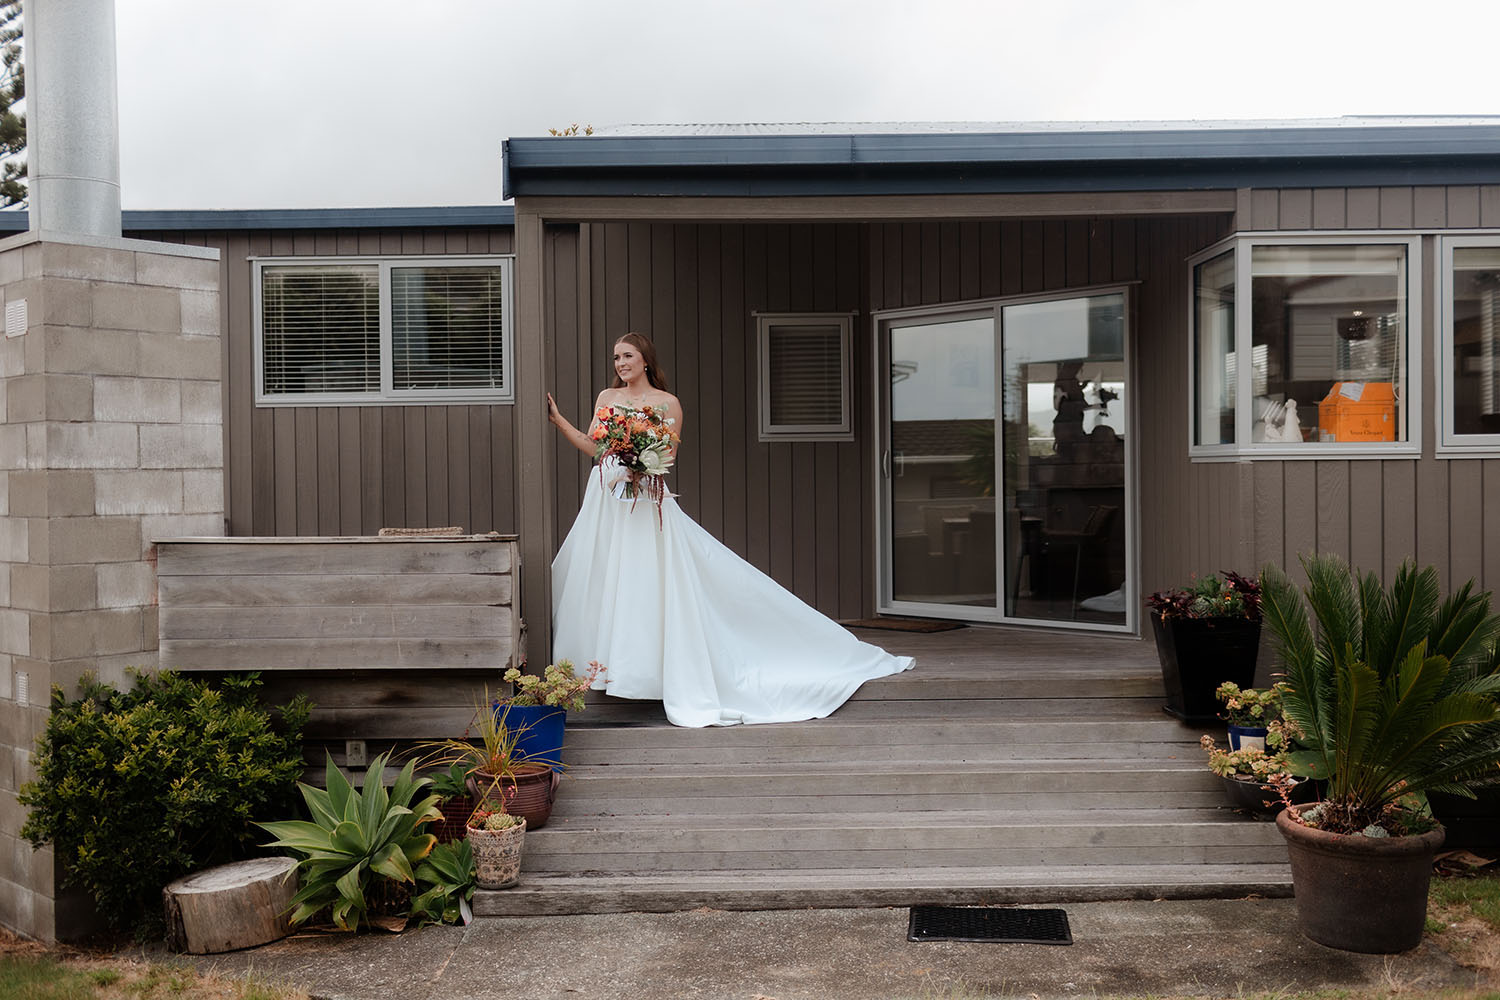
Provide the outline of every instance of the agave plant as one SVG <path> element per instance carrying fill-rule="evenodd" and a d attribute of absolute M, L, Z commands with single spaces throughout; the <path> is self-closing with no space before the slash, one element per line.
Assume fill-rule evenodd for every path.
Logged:
<path fill-rule="evenodd" d="M 463 839 L 449 844 L 438 844 L 415 871 L 417 882 L 430 887 L 412 900 L 411 916 L 419 927 L 431 923 L 470 923 L 472 919 L 471 902 L 476 885 L 474 854 L 469 840 Z"/>
<path fill-rule="evenodd" d="M 1262 574 L 1264 618 L 1284 667 L 1288 689 L 1282 697 L 1283 714 L 1303 749 L 1290 754 L 1292 772 L 1328 781 L 1325 803 L 1316 821 L 1319 828 L 1339 833 L 1358 833 L 1389 820 L 1402 797 L 1440 791 L 1472 796 L 1472 787 L 1500 782 L 1500 654 L 1496 647 L 1500 617 L 1491 613 L 1488 593 L 1475 593 L 1471 581 L 1442 600 L 1436 570 L 1403 563 L 1388 590 L 1374 573 L 1359 574 L 1337 557 L 1321 555 L 1301 559 L 1309 582 L 1303 593 L 1275 566 Z"/>
<path fill-rule="evenodd" d="M 382 780 L 388 755 L 382 754 L 371 761 L 362 790 L 356 790 L 329 757 L 326 766 L 326 790 L 298 783 L 313 821 L 288 821 L 257 824 L 277 839 L 265 846 L 286 848 L 302 857 L 298 866 L 303 886 L 293 898 L 292 924 L 297 926 L 328 906 L 334 923 L 340 929 L 354 931 L 366 919 L 366 895 L 375 876 L 402 882 L 414 882 L 413 865 L 427 857 L 436 843 L 436 837 L 423 831 L 423 825 L 441 819 L 437 795 L 429 795 L 411 805 L 418 792 L 430 781 L 413 777 L 414 763 L 406 765 L 388 793 Z"/>

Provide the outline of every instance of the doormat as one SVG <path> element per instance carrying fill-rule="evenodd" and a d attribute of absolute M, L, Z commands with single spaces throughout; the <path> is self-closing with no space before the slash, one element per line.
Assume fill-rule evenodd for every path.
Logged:
<path fill-rule="evenodd" d="M 924 633 L 947 631 L 967 627 L 964 623 L 942 620 L 891 618 L 842 620 L 838 624 L 848 628 L 863 628 Z"/>
<path fill-rule="evenodd" d="M 951 941 L 1069 945 L 1073 943 L 1065 911 L 1061 909 L 1023 909 L 1000 907 L 966 907 L 912 906 L 910 912 L 908 941 Z"/>

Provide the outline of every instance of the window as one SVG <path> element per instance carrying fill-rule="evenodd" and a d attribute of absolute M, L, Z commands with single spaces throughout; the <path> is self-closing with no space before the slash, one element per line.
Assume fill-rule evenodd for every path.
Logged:
<path fill-rule="evenodd" d="M 757 316 L 759 351 L 760 413 L 760 440 L 853 440 L 850 367 L 852 317 L 848 315 L 764 314 Z"/>
<path fill-rule="evenodd" d="M 314 260 L 263 259 L 254 262 L 257 279 L 257 403 L 275 405 L 464 402 L 509 402 L 515 398 L 510 378 L 512 282 L 510 258 L 449 258 Z"/>
<path fill-rule="evenodd" d="M 1446 237 L 1442 249 L 1443 314 L 1442 329 L 1444 421 L 1443 447 L 1459 450 L 1500 450 L 1500 241 L 1493 236 Z"/>
<path fill-rule="evenodd" d="M 1334 238 L 1238 237 L 1192 259 L 1193 295 L 1191 347 L 1191 443 L 1194 456 L 1261 454 L 1294 455 L 1404 451 L 1414 447 L 1410 390 L 1415 384 L 1410 318 L 1419 314 L 1409 276 L 1418 245 L 1416 238 L 1347 236 Z"/>

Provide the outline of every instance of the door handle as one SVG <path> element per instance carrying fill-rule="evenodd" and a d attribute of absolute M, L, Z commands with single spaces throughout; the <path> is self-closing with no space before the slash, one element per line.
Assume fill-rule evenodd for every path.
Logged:
<path fill-rule="evenodd" d="M 882 473 L 885 478 L 890 478 L 890 454 L 889 450 L 882 450 L 881 455 L 881 469 Z"/>

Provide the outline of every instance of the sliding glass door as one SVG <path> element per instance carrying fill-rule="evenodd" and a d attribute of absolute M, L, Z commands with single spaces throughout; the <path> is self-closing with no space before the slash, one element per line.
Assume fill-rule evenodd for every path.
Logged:
<path fill-rule="evenodd" d="M 1127 294 L 1123 289 L 1004 300 L 958 309 L 887 313 L 879 317 L 884 436 L 881 451 L 881 610 L 983 621 L 1030 622 L 1092 629 L 1127 630 L 1134 627 L 1133 512 L 1130 452 Z"/>

